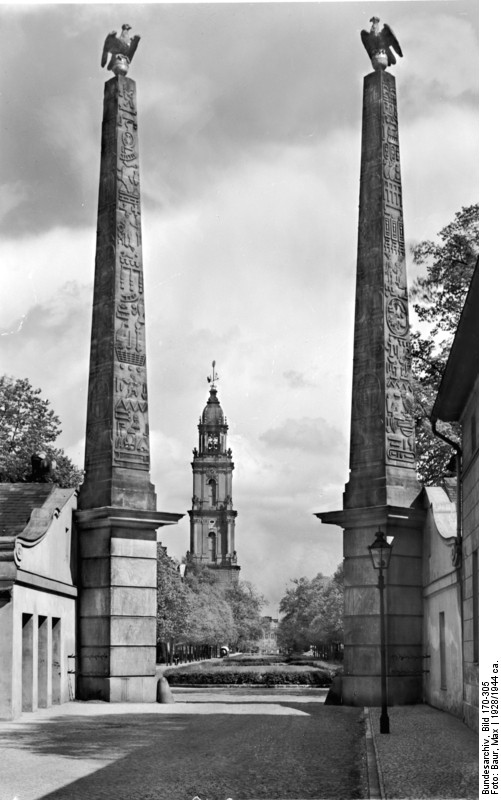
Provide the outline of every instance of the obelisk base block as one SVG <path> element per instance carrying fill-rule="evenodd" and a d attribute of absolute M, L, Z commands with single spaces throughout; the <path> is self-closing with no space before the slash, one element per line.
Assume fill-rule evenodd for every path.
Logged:
<path fill-rule="evenodd" d="M 422 677 L 423 663 L 422 640 L 422 527 L 424 510 L 391 505 L 318 514 L 323 523 L 339 525 L 344 528 L 343 554 L 344 558 L 344 641 L 343 704 L 360 706 L 378 706 L 381 702 L 381 623 L 378 573 L 374 568 L 368 548 L 374 541 L 376 532 L 380 529 L 388 536 L 394 536 L 390 566 L 384 573 L 384 590 L 388 705 L 412 704 L 422 702 Z"/>
<path fill-rule="evenodd" d="M 83 700 L 99 699 L 110 702 L 156 702 L 156 688 L 157 541 L 156 532 L 158 527 L 177 522 L 182 515 L 157 512 L 146 512 L 121 508 L 104 507 L 77 512 L 79 559 L 79 642 L 77 664 L 77 698 Z"/>
<path fill-rule="evenodd" d="M 344 705 L 361 707 L 362 706 L 381 707 L 381 685 L 380 674 L 370 676 L 343 676 L 342 683 L 342 700 Z M 422 680 L 419 676 L 408 677 L 388 678 L 387 683 L 388 697 L 387 702 L 388 707 L 394 706 L 421 703 L 423 698 L 422 693 Z"/>
<path fill-rule="evenodd" d="M 148 471 L 138 471 L 131 475 L 129 470 L 113 467 L 113 474 L 107 464 L 93 466 L 89 476 L 84 481 L 79 492 L 79 509 L 83 510 L 109 506 L 114 508 L 135 509 L 148 512 L 155 511 L 157 501 L 155 487 L 150 481 Z"/>
<path fill-rule="evenodd" d="M 136 703 L 149 703 L 156 702 L 157 683 L 155 676 L 114 677 L 102 678 L 81 676 L 78 681 L 78 700 L 93 700 L 98 699 L 113 703 L 127 702 Z"/>

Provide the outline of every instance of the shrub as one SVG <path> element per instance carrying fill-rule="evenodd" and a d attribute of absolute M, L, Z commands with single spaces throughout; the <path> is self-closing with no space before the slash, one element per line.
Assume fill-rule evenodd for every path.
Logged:
<path fill-rule="evenodd" d="M 248 656 L 244 657 L 231 657 L 222 659 L 221 663 L 224 665 L 245 666 L 265 666 L 274 665 L 282 663 L 285 663 L 283 657 L 274 656 L 268 657 L 251 657 Z"/>
<path fill-rule="evenodd" d="M 299 666 L 276 665 L 272 666 L 251 668 L 246 666 L 239 667 L 222 665 L 217 668 L 209 670 L 200 669 L 196 670 L 181 668 L 169 670 L 168 675 L 169 684 L 174 686 L 187 685 L 227 685 L 231 684 L 238 685 L 252 684 L 266 686 L 291 685 L 298 685 L 320 687 L 329 687 L 335 674 L 331 670 Z"/>

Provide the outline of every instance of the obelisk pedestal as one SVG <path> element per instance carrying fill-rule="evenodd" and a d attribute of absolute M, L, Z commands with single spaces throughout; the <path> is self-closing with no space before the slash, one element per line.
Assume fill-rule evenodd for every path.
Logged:
<path fill-rule="evenodd" d="M 386 597 L 388 688 L 388 704 L 412 703 L 421 701 L 422 660 L 421 531 L 423 515 L 418 498 L 421 488 L 416 476 L 408 310 L 396 91 L 394 76 L 380 68 L 364 78 L 362 149 L 356 294 L 350 457 L 350 478 L 345 490 L 342 511 L 317 514 L 323 523 L 339 525 L 344 529 L 343 547 L 345 586 L 343 703 L 355 705 L 378 705 L 381 699 L 380 616 L 377 572 L 373 568 L 368 549 L 378 530 L 395 537 L 390 565 L 385 577 Z"/>
<path fill-rule="evenodd" d="M 136 96 L 135 82 L 120 73 L 105 84 L 100 181 L 85 459 L 85 479 L 80 492 L 77 516 L 79 536 L 79 644 L 77 664 L 77 698 L 116 701 L 156 701 L 156 532 L 158 527 L 177 522 L 183 515 L 156 511 L 156 494 L 150 479 L 150 457 L 145 335 L 145 323 Z"/>

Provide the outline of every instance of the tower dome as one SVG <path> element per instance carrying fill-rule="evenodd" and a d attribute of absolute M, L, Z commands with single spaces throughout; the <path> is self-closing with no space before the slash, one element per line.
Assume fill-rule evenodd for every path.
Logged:
<path fill-rule="evenodd" d="M 224 414 L 217 396 L 217 390 L 215 386 L 212 386 L 210 390 L 210 395 L 201 417 L 202 424 L 209 425 L 224 425 L 225 423 Z"/>

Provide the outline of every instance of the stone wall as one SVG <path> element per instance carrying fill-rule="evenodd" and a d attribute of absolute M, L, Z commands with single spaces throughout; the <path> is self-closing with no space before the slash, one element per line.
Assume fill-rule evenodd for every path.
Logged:
<path fill-rule="evenodd" d="M 462 417 L 463 445 L 462 494 L 463 550 L 462 581 L 463 601 L 463 652 L 464 686 L 463 711 L 465 722 L 474 729 L 478 731 L 478 689 L 479 685 L 478 668 L 478 565 L 479 543 L 479 476 L 478 453 L 478 380 L 471 394 Z"/>

